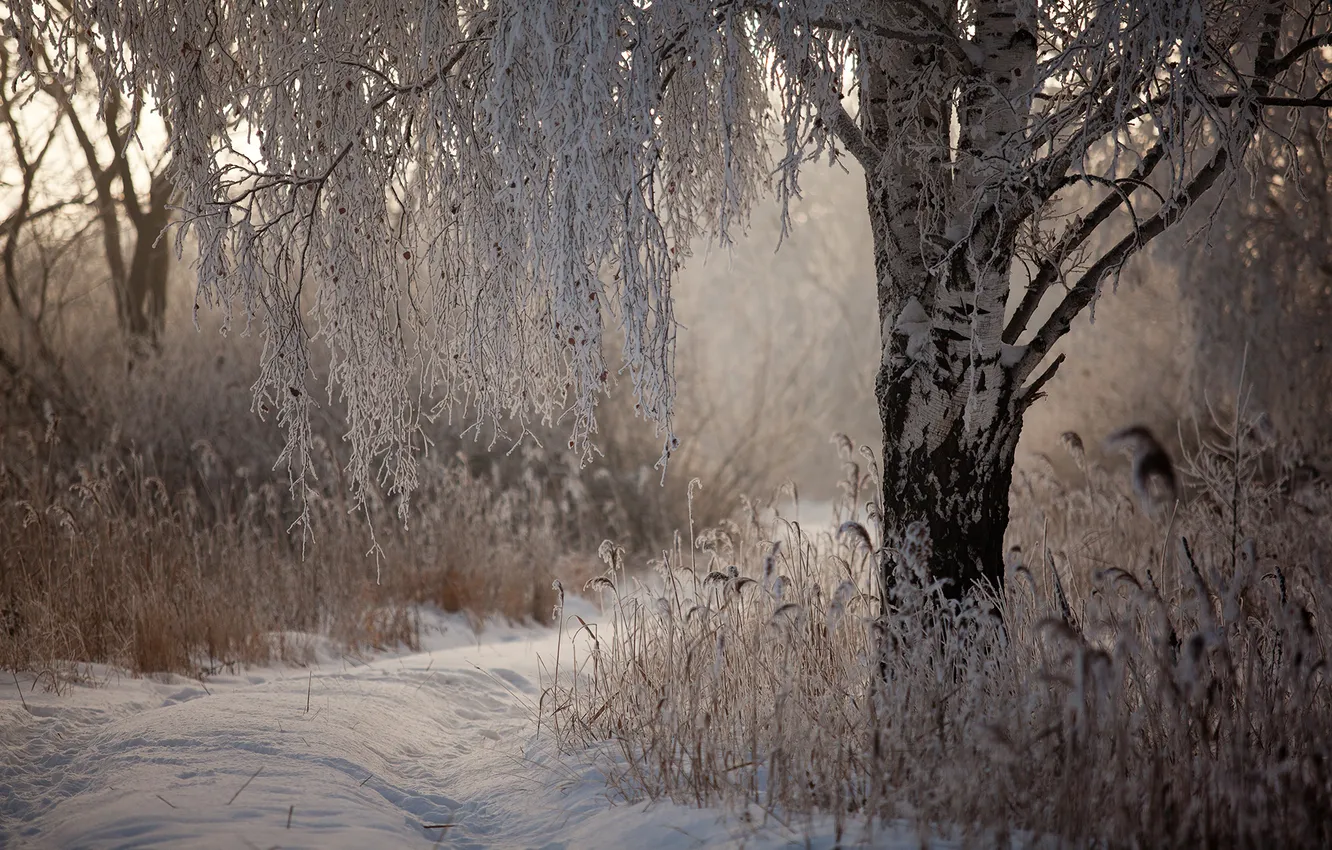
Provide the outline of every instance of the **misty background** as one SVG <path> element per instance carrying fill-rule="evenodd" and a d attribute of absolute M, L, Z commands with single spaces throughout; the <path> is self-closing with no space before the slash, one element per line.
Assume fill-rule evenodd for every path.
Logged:
<path fill-rule="evenodd" d="M 830 436 L 839 432 L 876 449 L 881 437 L 873 389 L 880 345 L 871 237 L 859 167 L 844 158 L 842 163 L 809 165 L 784 238 L 778 202 L 763 200 L 731 246 L 697 245 L 675 289 L 679 329 L 677 428 L 687 462 L 671 467 L 667 480 L 697 473 L 724 492 L 753 489 L 757 495 L 789 478 L 808 499 L 831 498 L 838 472 Z M 1311 273 L 1289 269 L 1294 305 L 1284 305 L 1283 290 L 1247 268 L 1242 255 L 1256 246 L 1231 244 L 1226 226 L 1244 218 L 1251 185 L 1236 187 L 1218 213 L 1210 207 L 1132 262 L 1059 347 L 1069 359 L 1026 418 L 1018 463 L 1056 454 L 1061 433 L 1076 431 L 1093 451 L 1105 435 L 1128 424 L 1146 424 L 1168 442 L 1176 440 L 1181 421 L 1207 418 L 1206 403 L 1228 407 L 1244 366 L 1248 402 L 1314 448 L 1324 440 L 1323 395 L 1300 390 L 1325 374 L 1321 324 L 1330 279 L 1313 237 L 1279 234 L 1297 255 L 1301 238 L 1315 243 L 1305 254 Z M 53 397 L 81 411 L 109 413 L 118 435 L 157 452 L 181 451 L 200 438 L 221 441 L 228 456 L 277 457 L 276 426 L 249 411 L 261 342 L 244 334 L 243 316 L 222 336 L 223 312 L 203 306 L 196 332 L 192 314 L 195 297 L 189 253 L 170 267 L 161 331 L 146 348 L 119 329 L 92 185 L 93 181 L 66 139 L 66 167 L 50 169 L 54 183 L 42 187 L 50 198 L 78 197 L 83 203 L 39 221 L 34 235 L 14 246 L 15 279 L 0 315 L 3 334 L 5 415 L 11 424 L 39 421 Z M 597 464 L 649 463 L 657 439 L 647 424 L 627 422 L 620 386 L 605 405 L 604 439 L 643 441 L 642 452 L 611 452 Z M 145 187 L 162 168 L 159 152 L 148 151 L 132 163 Z M 1310 193 L 1298 201 L 1327 207 L 1326 196 Z M 326 424 L 336 430 L 336 404 L 325 411 Z"/>
<path fill-rule="evenodd" d="M 678 406 L 681 436 L 718 464 L 750 435 L 768 448 L 761 456 L 773 474 L 795 480 L 805 496 L 830 499 L 838 473 L 829 435 L 840 431 L 859 443 L 877 447 L 882 435 L 873 392 L 880 348 L 871 232 L 865 209 L 863 178 L 854 162 L 846 167 L 813 164 L 803 177 L 803 197 L 791 206 L 791 233 L 781 242 L 780 206 L 770 201 L 757 207 L 745 235 L 730 248 L 702 252 L 686 269 L 679 287 L 681 399 Z M 1176 238 L 1177 243 L 1133 261 L 1114 290 L 1105 292 L 1092 314 L 1081 316 L 1059 348 L 1069 359 L 1027 416 L 1019 451 L 1019 464 L 1056 451 L 1062 432 L 1077 431 L 1092 450 L 1110 431 L 1139 422 L 1173 441 L 1179 417 L 1188 415 L 1209 388 L 1221 401 L 1239 375 L 1197 369 L 1201 352 L 1181 272 L 1204 246 Z M 1020 297 L 1022 284 L 1015 282 L 1010 307 Z M 1236 338 L 1246 329 L 1237 321 Z"/>

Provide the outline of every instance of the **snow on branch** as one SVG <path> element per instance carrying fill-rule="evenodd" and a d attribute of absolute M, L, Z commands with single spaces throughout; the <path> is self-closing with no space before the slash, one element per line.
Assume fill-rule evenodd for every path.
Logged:
<path fill-rule="evenodd" d="M 1330 71 L 1325 61 L 1301 69 L 1300 79 L 1289 83 L 1281 77 L 1329 41 L 1326 33 L 1308 36 L 1309 27 L 1326 27 L 1312 9 L 1297 8 L 1302 4 L 1239 4 L 1228 6 L 1120 3 L 1105 4 L 1100 12 L 1123 30 L 1131 20 L 1142 34 L 1109 50 L 1102 67 L 1110 70 L 1099 85 L 1086 87 L 1085 92 L 1105 91 L 1102 97 L 1083 98 L 1087 118 L 1058 117 L 1077 99 L 1061 100 L 1056 92 L 1042 111 L 1050 153 L 1035 165 L 1027 186 L 1046 202 L 1062 189 L 1079 183 L 1105 185 L 1111 192 L 1065 228 L 1063 235 L 1041 251 L 1037 271 L 1003 334 L 1004 342 L 1015 344 L 1050 286 L 1069 275 L 1077 277 L 1045 323 L 1035 333 L 1015 372 L 1019 381 L 1032 373 L 1081 310 L 1094 301 L 1103 280 L 1116 274 L 1132 255 L 1175 223 L 1202 196 L 1242 162 L 1263 122 L 1264 108 L 1329 108 Z M 1127 212 L 1129 232 L 1076 275 L 1062 267 L 1115 212 Z M 1160 208 L 1148 218 L 1138 215 L 1132 196 L 1140 189 L 1155 196 Z M 1305 35 L 1277 59 L 1278 44 L 1293 31 Z M 1130 73 L 1129 58 L 1147 56 L 1155 49 L 1157 56 Z M 1125 174 L 1118 161 L 1125 154 L 1138 162 Z M 1163 163 L 1168 167 L 1166 180 L 1150 180 Z M 1050 66 L 1069 62 L 1065 51 Z M 1093 158 L 1093 145 L 1098 145 L 1099 168 Z M 1305 96 L 1311 84 L 1322 87 Z"/>
<path fill-rule="evenodd" d="M 436 4 L 402 0 L 314 4 L 79 0 L 61 4 L 6 0 L 5 30 L 22 44 L 55 44 L 53 69 L 28 65 L 30 74 L 74 73 L 75 52 L 65 49 L 71 33 L 95 34 L 97 71 L 105 86 L 149 94 L 168 121 L 182 227 L 198 243 L 198 300 L 256 320 L 265 341 L 255 406 L 273 410 L 290 437 L 284 460 L 298 489 L 309 439 L 311 346 L 320 342 L 330 354 L 328 394 L 346 403 L 351 479 L 358 495 L 377 484 L 404 498 L 414 485 L 422 414 L 454 415 L 520 431 L 532 420 L 561 425 L 586 458 L 593 450 L 596 401 L 619 376 L 631 386 L 641 415 L 664 431 L 663 462 L 672 450 L 674 320 L 671 287 L 690 246 L 700 237 L 725 238 L 769 178 L 768 135 L 776 129 L 787 142 L 776 180 L 793 198 L 801 163 L 826 150 L 829 136 L 795 67 L 828 80 L 842 80 L 846 54 L 839 38 L 817 42 L 805 10 L 784 5 L 758 20 L 738 2 L 682 0 L 639 4 L 601 1 Z M 619 363 L 607 359 L 607 325 L 622 335 Z M 840 110 L 840 94 L 822 94 L 817 101 Z M 842 111 L 841 134 L 854 137 L 855 126 Z"/>
<path fill-rule="evenodd" d="M 965 50 L 984 54 L 974 67 L 884 40 L 861 94 L 862 122 L 882 161 L 878 174 L 893 247 L 881 257 L 898 288 L 885 293 L 892 311 L 916 299 L 935 325 L 929 339 L 943 352 L 935 385 L 983 387 L 992 394 L 998 380 L 975 377 L 993 366 L 994 352 L 1022 344 L 1023 356 L 1000 369 L 1016 385 L 1034 375 L 1059 338 L 1131 256 L 1172 225 L 1213 186 L 1226 187 L 1274 109 L 1328 109 L 1332 92 L 1325 4 L 1115 0 L 1071 0 L 1059 3 L 992 0 L 961 6 L 955 17 L 930 25 L 971 34 Z M 916 0 L 883 3 L 881 26 L 923 25 Z M 1008 304 L 1015 261 L 1027 264 L 1032 276 L 1007 323 L 999 320 Z M 1028 327 L 1057 283 L 1066 289 L 1049 319 L 1027 339 Z M 1032 399 L 1054 372 L 1046 371 L 1025 392 Z M 864 27 L 862 41 L 877 38 L 875 27 Z M 895 368 L 908 369 L 912 358 L 903 355 Z M 950 100 L 958 104 L 951 113 L 938 106 Z"/>

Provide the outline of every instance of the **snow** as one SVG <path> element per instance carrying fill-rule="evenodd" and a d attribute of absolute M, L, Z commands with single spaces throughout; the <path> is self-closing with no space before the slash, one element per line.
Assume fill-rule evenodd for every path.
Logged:
<path fill-rule="evenodd" d="M 536 706 L 559 639 L 554 629 L 491 623 L 477 633 L 461 617 L 432 614 L 420 654 L 384 653 L 365 660 L 339 655 L 330 643 L 315 641 L 316 662 L 309 667 L 274 666 L 193 680 L 177 676 L 132 677 L 105 667 L 88 667 L 89 680 L 51 693 L 23 674 L 0 689 L 0 847 L 461 847 L 608 848 L 783 847 L 832 847 L 832 826 L 816 823 L 796 830 L 762 814 L 691 809 L 663 801 L 626 803 L 617 799 L 589 760 L 556 753 L 550 734 L 536 730 Z M 598 619 L 592 605 L 571 596 L 565 614 Z M 919 846 L 918 838 L 901 836 L 901 846 Z"/>
<path fill-rule="evenodd" d="M 907 336 L 906 355 L 913 360 L 921 360 L 926 357 L 929 347 L 932 323 L 921 302 L 913 296 L 904 305 L 893 328 L 895 333 Z"/>
<path fill-rule="evenodd" d="M 1016 367 L 1027 353 L 1029 349 L 1027 345 L 1010 345 L 1001 343 L 999 347 L 1000 351 L 999 363 L 1003 368 L 1010 369 Z"/>

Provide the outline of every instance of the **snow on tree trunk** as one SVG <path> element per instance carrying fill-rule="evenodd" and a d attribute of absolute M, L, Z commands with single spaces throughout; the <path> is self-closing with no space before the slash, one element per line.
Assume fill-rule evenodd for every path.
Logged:
<path fill-rule="evenodd" d="M 1012 369 L 1015 349 L 1000 342 L 1000 328 L 983 316 L 974 322 L 988 335 L 977 341 L 956 321 L 948 325 L 912 294 L 903 305 L 898 281 L 904 263 L 889 235 L 892 191 L 875 192 L 872 186 L 869 199 L 876 240 L 876 262 L 883 329 L 883 356 L 875 386 L 884 437 L 883 461 L 884 515 L 889 530 L 899 533 L 915 520 L 927 521 L 935 547 L 931 566 L 935 577 L 951 579 L 950 593 L 959 594 L 984 580 L 997 588 L 1003 581 L 1002 548 L 1008 517 L 1008 492 L 1015 449 L 1021 430 L 1023 412 L 1033 395 L 1018 391 Z M 934 292 L 935 304 L 953 297 L 953 319 L 966 319 L 973 310 L 989 309 L 1002 318 L 1002 304 L 962 307 L 956 295 L 1000 286 L 1007 273 L 965 262 L 961 254 L 933 274 L 921 262 L 914 290 Z"/>
<path fill-rule="evenodd" d="M 916 520 L 927 522 L 933 544 L 930 565 L 932 577 L 950 580 L 945 592 L 954 598 L 978 586 L 1002 587 L 1004 578 L 1003 541 L 1009 518 L 1008 496 L 1015 447 L 1021 426 L 1021 416 L 1005 414 L 970 435 L 958 420 L 953 423 L 942 443 L 932 448 L 927 444 L 912 444 L 901 436 L 886 443 L 884 487 L 885 514 L 894 528 L 903 530 Z M 885 428 L 902 426 L 914 401 L 909 392 L 895 393 L 891 383 L 881 389 L 880 403 Z"/>
<path fill-rule="evenodd" d="M 958 62 L 937 45 L 892 44 L 878 53 L 861 86 L 868 138 L 888 154 L 876 172 L 867 175 L 867 201 L 873 230 L 883 354 L 875 389 L 883 428 L 884 517 L 890 533 L 900 533 L 914 521 L 927 521 L 935 547 L 930 567 L 936 578 L 950 578 L 949 592 L 959 594 L 985 580 L 998 588 L 1003 581 L 1002 544 L 1008 517 L 1008 488 L 1024 403 L 1001 335 L 1018 230 L 992 209 L 1009 199 L 1000 163 L 1027 157 L 1021 130 L 1027 119 L 1036 47 L 1034 3 L 1018 0 L 979 5 L 974 80 L 961 90 L 949 73 L 921 74 L 919 68 L 945 69 Z M 911 117 L 904 131 L 899 118 L 904 112 Z"/>

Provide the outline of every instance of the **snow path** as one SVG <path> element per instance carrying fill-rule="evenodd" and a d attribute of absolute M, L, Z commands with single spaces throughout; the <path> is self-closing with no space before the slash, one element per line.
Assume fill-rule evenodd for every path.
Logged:
<path fill-rule="evenodd" d="M 366 662 L 335 657 L 326 645 L 313 668 L 269 667 L 197 682 L 180 677 L 130 678 L 101 667 L 93 671 L 103 683 L 69 686 L 58 696 L 24 681 L 22 698 L 12 681 L 0 687 L 0 847 L 260 847 L 363 848 L 396 847 L 670 848 L 806 846 L 806 838 L 782 827 L 756 828 L 718 811 L 697 810 L 664 803 L 613 806 L 597 771 L 553 755 L 549 736 L 536 734 L 534 707 L 539 698 L 541 665 L 554 658 L 557 636 L 551 629 L 490 625 L 477 637 L 460 618 L 440 618 L 419 655 L 383 655 Z M 832 847 L 834 837 L 827 831 L 807 846 Z"/>

